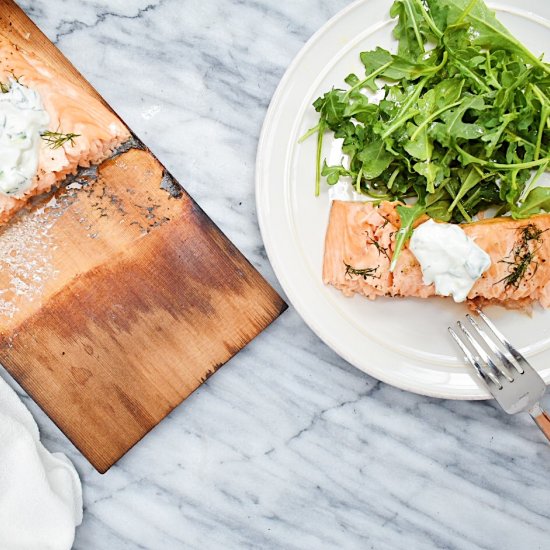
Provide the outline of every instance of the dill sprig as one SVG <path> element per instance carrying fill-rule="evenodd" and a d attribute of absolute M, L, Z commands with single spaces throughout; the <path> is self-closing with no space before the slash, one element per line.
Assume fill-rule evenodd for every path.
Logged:
<path fill-rule="evenodd" d="M 375 246 L 377 249 L 379 255 L 384 255 L 389 260 L 390 260 L 390 256 L 389 256 L 387 247 L 383 247 L 379 242 L 369 236 L 368 238 L 367 236 L 367 244 L 371 244 Z"/>
<path fill-rule="evenodd" d="M 349 277 L 356 275 L 361 277 L 366 281 L 368 277 L 375 278 L 380 278 L 379 276 L 375 276 L 379 266 L 373 268 L 367 267 L 369 268 L 355 268 L 345 262 L 344 261 L 345 268 L 346 266 L 346 271 L 345 275 Z"/>
<path fill-rule="evenodd" d="M 523 228 L 519 229 L 520 236 L 507 258 L 499 261 L 508 265 L 509 274 L 494 284 L 504 283 L 506 289 L 512 287 L 516 290 L 528 274 L 529 267 L 532 269 L 529 279 L 535 276 L 539 265 L 536 260 L 536 256 L 541 246 L 532 247 L 532 243 L 542 243 L 541 235 L 547 230 L 542 230 L 534 224 L 532 222 Z"/>
<path fill-rule="evenodd" d="M 11 88 L 11 82 L 16 82 L 17 84 L 21 84 L 21 80 L 20 82 L 21 77 L 16 76 L 16 75 L 12 69 L 11 71 L 9 71 L 11 75 L 11 78 L 9 78 L 7 83 L 0 82 L 0 93 L 4 94 L 9 92 Z"/>
<path fill-rule="evenodd" d="M 12 76 L 13 80 L 19 84 L 20 84 L 21 76 L 17 76 L 13 70 L 10 71 L 10 72 Z"/>
<path fill-rule="evenodd" d="M 51 149 L 57 149 L 61 147 L 67 143 L 74 145 L 74 139 L 81 136 L 79 135 L 81 134 L 69 133 L 64 134 L 64 133 L 49 131 L 45 131 L 41 133 L 41 138 L 46 141 Z"/>

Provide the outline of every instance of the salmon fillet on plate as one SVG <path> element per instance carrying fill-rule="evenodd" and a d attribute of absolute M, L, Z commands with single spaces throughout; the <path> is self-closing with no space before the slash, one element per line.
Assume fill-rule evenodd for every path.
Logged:
<path fill-rule="evenodd" d="M 4 224 L 34 196 L 48 191 L 70 174 L 75 174 L 78 168 L 100 163 L 111 155 L 116 148 L 130 137 L 130 133 L 117 117 L 99 100 L 45 64 L 34 55 L 21 49 L 0 34 L 0 225 Z"/>
<path fill-rule="evenodd" d="M 410 242 L 402 249 L 392 273 L 390 266 L 395 247 L 396 235 L 400 228 L 400 218 L 396 210 L 398 203 L 382 202 L 378 207 L 370 202 L 351 202 L 335 200 L 332 204 L 326 237 L 323 270 L 323 282 L 339 289 L 346 295 L 361 294 L 370 299 L 386 296 L 393 297 L 415 297 L 426 298 L 436 295 L 436 284 L 426 284 L 425 275 L 428 266 L 421 264 L 411 249 Z M 538 302 L 545 308 L 550 307 L 550 214 L 540 214 L 524 220 L 515 220 L 511 218 L 495 218 L 459 225 L 470 241 L 488 256 L 484 271 L 474 282 L 466 297 L 470 305 L 500 304 L 510 308 L 522 308 Z M 417 221 L 415 232 L 423 225 L 436 223 L 425 216 Z"/>

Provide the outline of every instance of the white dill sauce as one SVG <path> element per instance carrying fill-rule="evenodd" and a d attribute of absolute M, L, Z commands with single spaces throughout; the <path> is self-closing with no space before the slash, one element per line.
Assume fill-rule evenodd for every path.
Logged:
<path fill-rule="evenodd" d="M 38 168 L 41 133 L 47 129 L 50 119 L 48 114 L 44 109 L 40 96 L 37 92 L 17 82 L 12 80 L 4 93 L 0 93 L 0 194 L 20 198 L 30 188 Z"/>
<path fill-rule="evenodd" d="M 460 226 L 446 223 L 437 223 L 432 220 L 428 220 L 415 229 L 411 238 L 409 247 L 421 265 L 424 285 L 434 284 L 436 293 L 443 296 L 452 296 L 456 303 L 464 301 L 475 283 L 490 266 L 491 262 L 490 256 L 471 239 L 466 234 Z"/>

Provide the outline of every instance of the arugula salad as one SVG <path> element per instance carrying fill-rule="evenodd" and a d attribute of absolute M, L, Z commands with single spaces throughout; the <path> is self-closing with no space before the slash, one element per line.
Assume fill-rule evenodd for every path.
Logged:
<path fill-rule="evenodd" d="M 402 226 L 396 237 L 395 261 L 411 233 L 414 222 L 425 213 L 435 220 L 454 223 L 470 222 L 477 214 L 490 208 L 495 214 L 524 218 L 550 210 L 550 188 L 539 186 L 539 179 L 550 167 L 550 66 L 527 49 L 498 21 L 482 0 L 395 0 L 389 13 L 397 19 L 393 33 L 399 44 L 396 55 L 380 47 L 360 55 L 365 71 L 362 75 L 351 74 L 345 79 L 346 89 L 333 88 L 312 104 L 319 115 L 319 123 L 304 135 L 301 140 L 317 135 L 317 146 L 315 194 L 319 195 L 322 175 L 328 185 L 334 185 L 343 177 L 351 178 L 356 191 L 376 200 L 406 201 L 413 206 L 397 206 Z M 327 133 L 343 140 L 342 152 L 348 157 L 341 165 L 329 165 L 322 158 L 323 140 Z M 383 89 L 383 99 L 373 101 L 373 93 Z"/>

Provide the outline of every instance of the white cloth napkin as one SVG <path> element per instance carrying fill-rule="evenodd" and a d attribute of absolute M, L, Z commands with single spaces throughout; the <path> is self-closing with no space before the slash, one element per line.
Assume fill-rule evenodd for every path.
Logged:
<path fill-rule="evenodd" d="M 40 442 L 38 428 L 30 413 L 6 382 L 0 377 L 0 550 L 70 550 L 74 541 L 75 527 L 82 522 L 82 492 L 80 480 L 74 467 L 67 457 L 60 453 L 49 453 Z"/>

